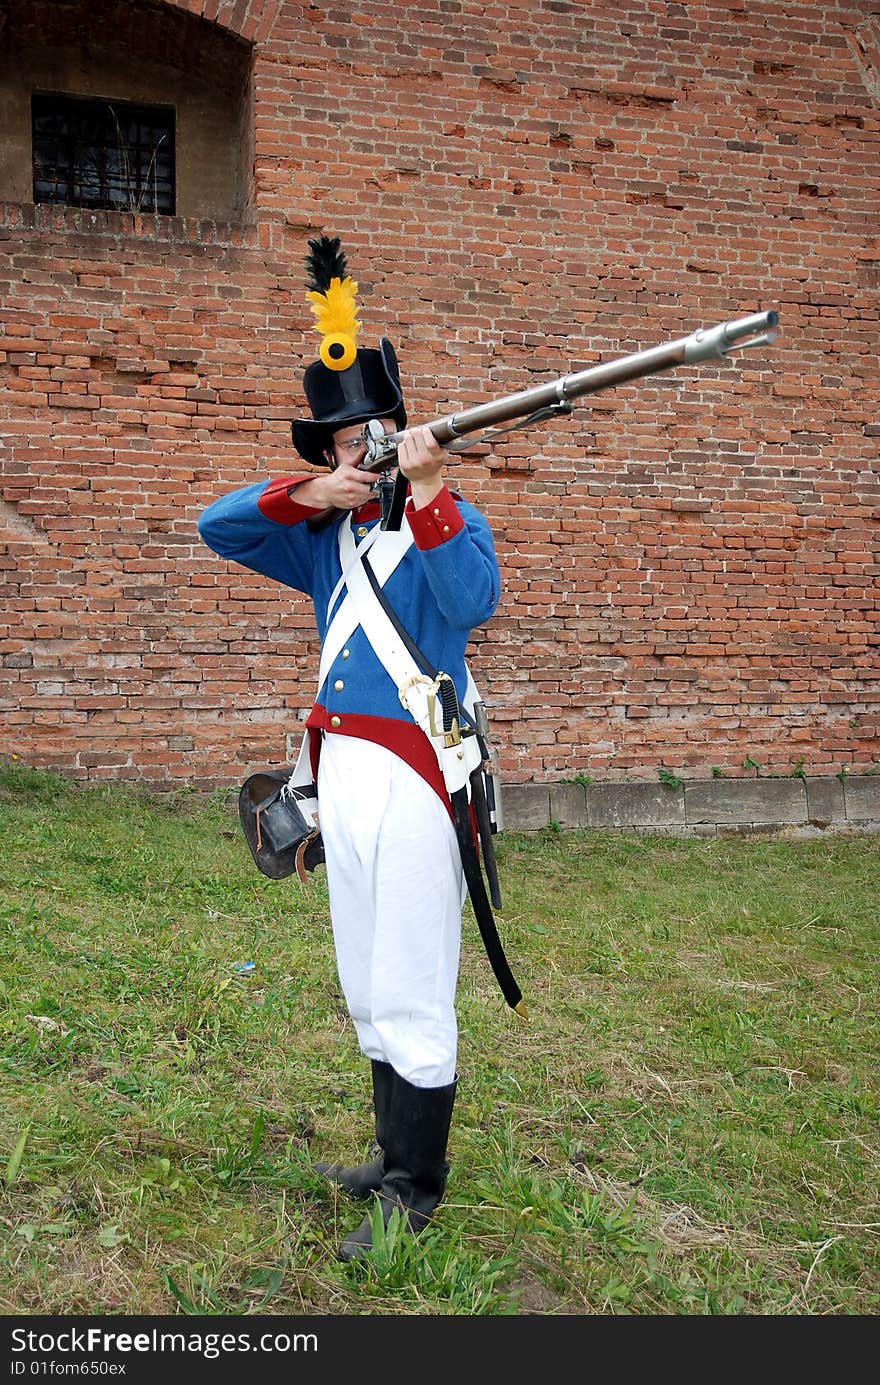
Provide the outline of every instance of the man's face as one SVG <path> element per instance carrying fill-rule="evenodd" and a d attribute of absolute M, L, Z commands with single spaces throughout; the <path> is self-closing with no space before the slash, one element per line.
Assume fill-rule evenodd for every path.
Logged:
<path fill-rule="evenodd" d="M 332 452 L 335 465 L 345 463 L 359 467 L 366 454 L 366 446 L 363 440 L 364 424 L 345 426 L 332 434 Z M 388 418 L 380 420 L 387 435 L 396 431 L 395 420 Z"/>

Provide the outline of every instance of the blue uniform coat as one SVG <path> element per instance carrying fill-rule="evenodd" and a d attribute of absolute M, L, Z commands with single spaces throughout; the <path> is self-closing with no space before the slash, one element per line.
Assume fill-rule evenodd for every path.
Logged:
<path fill-rule="evenodd" d="M 416 511 L 409 500 L 406 514 L 415 540 L 385 585 L 384 592 L 407 632 L 432 664 L 452 677 L 461 700 L 466 688 L 465 650 L 472 630 L 490 619 L 500 595 L 499 571 L 491 531 L 485 519 L 473 506 L 444 487 L 430 504 Z M 322 645 L 328 624 L 328 602 L 341 575 L 337 523 L 313 531 L 305 521 L 317 511 L 291 500 L 290 490 L 307 477 L 290 477 L 253 484 L 219 498 L 202 513 L 198 525 L 200 536 L 215 553 L 310 596 Z M 383 744 L 406 760 L 445 797 L 436 759 L 426 738 L 400 703 L 398 690 L 358 626 L 329 669 L 307 723 L 310 729 L 356 736 Z M 345 515 L 338 523 L 351 523 L 360 538 L 378 521 L 378 507 L 369 504 L 353 516 Z"/>

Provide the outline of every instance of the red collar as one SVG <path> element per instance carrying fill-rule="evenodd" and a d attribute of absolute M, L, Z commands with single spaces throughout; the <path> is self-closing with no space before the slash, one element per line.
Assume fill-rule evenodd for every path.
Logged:
<path fill-rule="evenodd" d="M 380 517 L 380 507 L 378 501 L 372 500 L 364 504 L 355 511 L 352 512 L 351 518 L 353 523 L 370 523 Z"/>
<path fill-rule="evenodd" d="M 358 510 L 352 512 L 351 516 L 352 522 L 363 524 L 369 523 L 379 518 L 381 513 L 379 504 L 377 500 L 370 500 L 362 505 Z M 408 484 L 407 489 L 407 497 L 411 497 L 411 488 Z"/>

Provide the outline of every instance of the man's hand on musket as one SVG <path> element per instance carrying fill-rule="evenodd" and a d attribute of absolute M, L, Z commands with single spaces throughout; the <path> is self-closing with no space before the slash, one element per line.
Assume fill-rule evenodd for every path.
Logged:
<path fill-rule="evenodd" d="M 374 497 L 377 473 L 362 466 L 367 450 L 363 438 L 364 424 L 343 426 L 333 433 L 330 447 L 325 453 L 330 471 L 294 487 L 296 499 L 300 503 L 324 509 L 355 510 Z M 383 419 L 382 423 L 387 434 L 395 431 L 394 419 Z"/>
<path fill-rule="evenodd" d="M 430 503 L 443 487 L 443 469 L 450 455 L 435 439 L 430 424 L 406 430 L 398 447 L 398 467 L 410 482 L 414 507 L 418 509 Z"/>
<path fill-rule="evenodd" d="M 377 473 L 363 466 L 366 450 L 363 440 L 363 425 L 346 426 L 334 432 L 331 447 L 326 454 L 330 470 L 296 486 L 291 492 L 300 503 L 322 509 L 355 510 L 375 496 Z M 410 483 L 414 506 L 419 509 L 430 503 L 443 487 L 443 469 L 449 457 L 449 452 L 438 444 L 429 424 L 405 431 L 397 452 L 398 467 Z M 394 433 L 396 426 L 393 419 L 382 419 L 386 433 Z"/>
<path fill-rule="evenodd" d="M 290 493 L 299 503 L 321 509 L 355 510 L 373 497 L 377 476 L 359 465 L 346 460 L 341 462 L 333 471 L 314 477 L 293 487 Z"/>

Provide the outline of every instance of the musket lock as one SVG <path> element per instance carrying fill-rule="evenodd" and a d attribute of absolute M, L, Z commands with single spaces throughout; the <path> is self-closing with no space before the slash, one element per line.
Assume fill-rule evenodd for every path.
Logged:
<path fill-rule="evenodd" d="M 364 426 L 363 439 L 366 449 L 366 463 L 373 469 L 378 469 L 383 463 L 389 466 L 394 462 L 397 452 L 397 445 L 400 434 L 387 434 L 381 421 L 377 419 L 370 419 Z"/>

